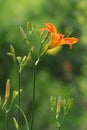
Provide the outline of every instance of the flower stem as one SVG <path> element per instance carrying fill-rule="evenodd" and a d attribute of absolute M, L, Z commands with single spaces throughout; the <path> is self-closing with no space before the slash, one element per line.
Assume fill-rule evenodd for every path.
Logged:
<path fill-rule="evenodd" d="M 22 73 L 18 72 L 19 83 L 18 92 L 19 90 L 19 95 L 18 104 L 20 108 L 20 93 L 21 85 L 20 87 L 21 79 L 21 74 Z"/>
<path fill-rule="evenodd" d="M 21 108 L 17 105 L 16 106 L 19 110 L 23 116 L 26 124 L 26 129 L 29 130 L 29 127 L 27 118 L 25 114 Z"/>
<path fill-rule="evenodd" d="M 6 130 L 8 130 L 8 112 L 6 112 Z"/>
<path fill-rule="evenodd" d="M 60 130 L 61 127 L 59 127 L 59 130 Z"/>
<path fill-rule="evenodd" d="M 33 96 L 32 109 L 32 113 L 31 126 L 31 130 L 33 130 L 34 118 L 35 106 L 35 87 L 36 75 L 36 66 L 34 64 L 33 69 Z"/>
<path fill-rule="evenodd" d="M 21 74 L 18 70 L 18 89 L 19 93 L 18 98 L 18 105 L 20 108 L 21 103 L 20 105 L 20 93 L 21 85 L 20 87 L 21 81 Z M 18 123 L 20 119 L 20 113 L 18 109 Z"/>
<path fill-rule="evenodd" d="M 64 122 L 65 117 L 65 113 L 63 116 L 63 118 L 59 127 L 58 126 L 59 130 L 60 130 Z"/>

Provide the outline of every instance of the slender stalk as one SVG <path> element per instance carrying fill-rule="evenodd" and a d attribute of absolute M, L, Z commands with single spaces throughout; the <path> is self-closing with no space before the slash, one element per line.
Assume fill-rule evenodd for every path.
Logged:
<path fill-rule="evenodd" d="M 29 130 L 29 127 L 27 118 L 25 114 L 21 108 L 17 105 L 16 106 L 19 110 L 23 116 L 26 124 L 26 129 Z"/>
<path fill-rule="evenodd" d="M 61 127 L 59 127 L 59 130 L 60 130 Z"/>
<path fill-rule="evenodd" d="M 32 109 L 32 113 L 31 126 L 31 130 L 33 130 L 34 119 L 35 107 L 35 87 L 36 75 L 36 66 L 34 64 L 33 69 L 33 96 Z"/>
<path fill-rule="evenodd" d="M 6 130 L 8 130 L 8 112 L 6 112 Z"/>
<path fill-rule="evenodd" d="M 18 75 L 18 92 L 19 90 L 18 102 L 19 108 L 20 106 L 20 91 L 21 85 L 20 87 L 21 81 L 21 76 L 20 65 L 18 64 L 17 57 L 15 63 L 15 64 Z"/>
<path fill-rule="evenodd" d="M 18 98 L 18 105 L 20 108 L 21 104 L 20 99 L 20 95 L 21 83 L 21 72 L 18 71 L 18 89 L 19 93 Z M 18 109 L 18 124 L 20 119 L 20 113 Z"/>
<path fill-rule="evenodd" d="M 60 130 L 64 122 L 65 117 L 65 113 L 63 116 L 63 118 L 59 127 L 58 126 L 59 130 Z"/>
<path fill-rule="evenodd" d="M 21 85 L 20 87 L 21 81 L 21 74 L 22 73 L 18 72 L 18 76 L 19 82 L 18 80 L 19 83 L 18 88 L 19 94 L 18 98 L 19 96 L 18 100 L 18 104 L 20 108 L 20 93 Z"/>

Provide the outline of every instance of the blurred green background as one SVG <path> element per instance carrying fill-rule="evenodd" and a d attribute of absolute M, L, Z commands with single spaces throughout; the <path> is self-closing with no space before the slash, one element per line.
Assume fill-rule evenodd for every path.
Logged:
<path fill-rule="evenodd" d="M 61 33 L 67 34 L 72 31 L 73 31 L 71 35 L 79 38 L 79 42 L 73 46 L 72 50 L 69 49 L 69 46 L 63 46 L 61 50 L 55 55 L 45 55 L 41 60 L 37 70 L 36 94 L 35 123 L 34 130 L 58 130 L 57 126 L 55 122 L 55 118 L 53 114 L 50 110 L 50 104 L 49 100 L 51 95 L 58 97 L 58 96 L 62 96 L 64 99 L 69 97 L 74 98 L 74 104 L 72 109 L 65 121 L 62 130 L 87 130 L 87 0 L 14 0 L 16 1 L 8 0 L 0 0 L 0 95 L 4 98 L 6 80 L 10 77 L 11 83 L 11 91 L 17 90 L 18 83 L 16 71 L 15 66 L 11 57 L 6 54 L 9 50 L 10 43 L 14 46 L 17 56 L 22 56 L 26 55 L 26 48 L 25 43 L 21 37 L 19 27 L 22 26 L 26 31 L 26 25 L 27 21 L 33 22 L 40 26 L 44 26 L 45 23 L 51 23 L 55 25 Z M 26 113 L 28 118 L 30 119 L 32 102 L 32 67 L 28 64 L 23 71 L 22 76 L 22 81 L 21 86 L 23 90 L 22 95 L 21 93 L 22 108 Z M 5 116 L 0 109 L 0 130 L 5 130 Z M 11 111 L 9 125 L 9 130 L 14 130 L 14 125 L 12 120 L 12 116 L 14 116 L 13 111 Z M 21 119 L 22 129 L 25 130 L 25 123 Z"/>

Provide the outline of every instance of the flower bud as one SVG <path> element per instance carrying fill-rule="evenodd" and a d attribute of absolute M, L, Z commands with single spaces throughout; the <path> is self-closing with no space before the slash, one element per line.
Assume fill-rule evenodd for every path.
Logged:
<path fill-rule="evenodd" d="M 60 96 L 59 97 L 57 103 L 57 108 L 56 112 L 59 113 L 60 113 L 61 106 L 62 100 Z"/>
<path fill-rule="evenodd" d="M 17 121 L 16 121 L 15 117 L 13 117 L 13 121 L 16 129 L 19 130 L 19 126 Z"/>
<path fill-rule="evenodd" d="M 70 110 L 73 104 L 73 99 L 70 99 L 70 97 L 67 101 L 67 109 Z"/>
<path fill-rule="evenodd" d="M 59 97 L 57 103 L 56 116 L 56 118 L 58 118 L 61 108 L 62 100 L 60 96 Z"/>
<path fill-rule="evenodd" d="M 52 112 L 53 111 L 56 103 L 56 98 L 52 96 L 50 98 L 51 108 Z"/>
<path fill-rule="evenodd" d="M 5 99 L 8 99 L 10 95 L 10 80 L 8 79 L 6 83 L 6 90 L 5 95 Z"/>
<path fill-rule="evenodd" d="M 22 60 L 22 57 L 18 56 L 17 59 L 20 64 Z"/>
<path fill-rule="evenodd" d="M 18 96 L 19 92 L 19 91 L 14 90 L 13 93 L 13 95 L 12 100 L 13 100 Z M 22 92 L 22 89 L 20 89 L 20 92 Z"/>
<path fill-rule="evenodd" d="M 13 46 L 11 44 L 10 47 L 10 52 L 6 53 L 9 55 L 13 57 L 13 60 L 16 64 L 16 59 L 15 50 Z"/>
<path fill-rule="evenodd" d="M 32 30 L 32 26 L 30 22 L 27 22 L 27 30 L 30 31 Z"/>
<path fill-rule="evenodd" d="M 12 98 L 13 100 L 17 97 L 15 96 L 18 96 L 19 92 L 14 90 L 13 92 L 13 96 Z"/>
<path fill-rule="evenodd" d="M 6 105 L 8 100 L 10 96 L 10 80 L 8 79 L 6 83 L 6 87 L 5 96 L 5 100 L 3 104 L 4 107 Z"/>
<path fill-rule="evenodd" d="M 20 31 L 22 35 L 22 36 L 26 41 L 27 38 L 25 33 L 22 27 L 20 27 Z"/>
<path fill-rule="evenodd" d="M 24 63 L 26 59 L 26 56 L 24 56 L 22 60 L 22 63 Z"/>
<path fill-rule="evenodd" d="M 10 50 L 13 55 L 15 55 L 15 50 L 13 46 L 11 44 L 10 46 Z"/>

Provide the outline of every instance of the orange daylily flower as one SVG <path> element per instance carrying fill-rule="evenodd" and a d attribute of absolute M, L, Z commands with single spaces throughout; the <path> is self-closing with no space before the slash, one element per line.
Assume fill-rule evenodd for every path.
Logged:
<path fill-rule="evenodd" d="M 78 43 L 78 38 L 72 37 L 64 37 L 64 35 L 58 32 L 57 31 L 56 27 L 52 24 L 47 23 L 46 25 L 45 23 L 45 27 L 41 28 L 40 31 L 45 30 L 46 30 L 51 34 L 51 38 L 50 42 L 48 46 L 48 49 L 51 49 L 60 45 L 67 44 L 69 44 L 71 49 L 72 47 L 72 45 L 76 43 L 77 41 Z"/>

